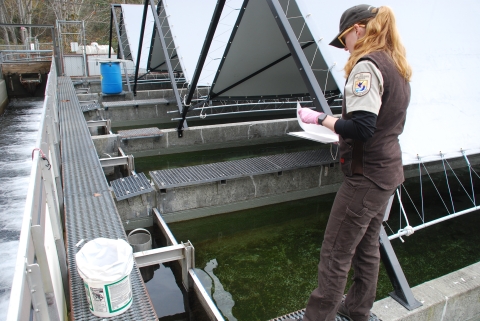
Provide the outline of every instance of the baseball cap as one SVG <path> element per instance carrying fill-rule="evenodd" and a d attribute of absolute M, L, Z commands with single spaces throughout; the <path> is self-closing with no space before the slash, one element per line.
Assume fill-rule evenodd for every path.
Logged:
<path fill-rule="evenodd" d="M 343 44 L 342 44 L 338 38 L 343 32 L 356 23 L 365 19 L 372 18 L 377 14 L 371 11 L 377 7 L 365 4 L 361 4 L 350 8 L 345 11 L 342 15 L 340 21 L 339 29 L 339 33 L 335 37 L 329 44 L 333 46 L 339 48 L 344 48 Z"/>

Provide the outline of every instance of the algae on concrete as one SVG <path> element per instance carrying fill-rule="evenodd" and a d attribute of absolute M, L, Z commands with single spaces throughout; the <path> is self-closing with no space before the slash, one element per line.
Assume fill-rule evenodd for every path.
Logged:
<path fill-rule="evenodd" d="M 225 290 L 232 294 L 235 305 L 232 311 L 234 316 L 240 321 L 266 320 L 304 308 L 310 293 L 316 287 L 319 252 L 329 212 L 334 198 L 334 194 L 321 196 L 184 222 L 168 224 L 178 241 L 192 241 L 196 250 L 196 265 L 198 269 L 213 259 L 217 259 L 218 265 L 215 271 Z M 411 287 L 480 261 L 480 235 L 477 231 L 480 224 L 480 212 L 473 212 L 419 231 L 409 237 L 404 237 L 405 244 L 398 239 L 391 241 Z M 442 202 L 436 200 L 436 191 L 425 182 L 423 191 L 424 195 L 429 201 L 424 215 L 428 220 L 445 214 L 445 209 Z M 377 300 L 386 297 L 393 288 L 382 265 L 380 272 L 377 293 Z M 458 206 L 468 206 L 469 199 L 461 196 L 461 192 L 449 176 L 453 191 L 453 197 Z M 399 213 L 398 209 L 399 205 L 395 204 L 388 224 L 394 229 L 398 228 Z M 409 187 L 412 199 L 418 200 L 419 191 Z M 411 187 L 418 181 L 418 177 L 409 180 Z M 412 207 L 405 203 L 408 212 L 415 213 Z M 438 183 L 443 183 L 441 174 L 437 174 Z"/>

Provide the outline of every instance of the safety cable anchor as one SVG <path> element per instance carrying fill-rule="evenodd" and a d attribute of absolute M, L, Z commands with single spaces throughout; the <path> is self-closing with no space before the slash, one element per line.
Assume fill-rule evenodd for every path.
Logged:
<path fill-rule="evenodd" d="M 51 169 L 51 165 L 48 159 L 44 153 L 40 148 L 34 148 L 32 151 L 32 159 L 33 161 L 35 151 L 39 151 L 40 156 L 42 159 L 43 160 L 47 162 L 47 164 L 45 165 L 49 171 Z"/>

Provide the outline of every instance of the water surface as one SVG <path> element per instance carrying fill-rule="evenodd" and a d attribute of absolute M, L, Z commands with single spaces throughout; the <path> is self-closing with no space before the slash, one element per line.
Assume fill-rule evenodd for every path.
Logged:
<path fill-rule="evenodd" d="M 31 154 L 36 142 L 43 105 L 43 100 L 37 99 L 25 99 L 11 100 L 4 113 L 0 118 L 0 161 L 0 255 L 1 259 L 0 264 L 0 306 L 0 320 L 4 320 L 6 316 L 18 247 L 19 238 L 32 163 Z"/>
<path fill-rule="evenodd" d="M 203 269 L 214 258 L 218 264 L 214 271 L 224 289 L 231 294 L 235 304 L 232 309 L 233 315 L 239 321 L 266 320 L 304 308 L 307 302 L 310 292 L 316 287 L 319 252 L 330 209 L 334 198 L 334 194 L 316 197 L 183 222 L 168 224 L 178 241 L 191 241 L 195 247 L 196 267 Z M 474 212 L 417 232 L 409 237 L 404 237 L 405 243 L 396 238 L 392 243 L 408 281 L 412 287 L 480 261 L 480 234 L 476 231 L 480 225 L 480 212 Z M 423 191 L 426 200 L 425 215 L 428 220 L 445 215 L 445 208 L 439 200 L 433 187 L 426 182 Z M 377 300 L 386 297 L 393 289 L 383 266 L 380 271 L 377 293 Z M 450 176 L 457 211 L 469 207 L 469 201 L 461 192 Z M 396 231 L 399 227 L 399 204 L 395 203 L 388 224 Z M 409 180 L 411 197 L 418 203 L 420 192 L 416 185 L 417 178 Z M 411 224 L 416 224 L 414 208 L 406 203 L 407 212 L 412 213 Z M 443 183 L 441 174 L 437 174 L 437 183 Z"/>

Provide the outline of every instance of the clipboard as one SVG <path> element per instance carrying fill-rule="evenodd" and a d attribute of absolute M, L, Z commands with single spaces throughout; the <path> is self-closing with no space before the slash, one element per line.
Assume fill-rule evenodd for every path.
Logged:
<path fill-rule="evenodd" d="M 297 120 L 300 126 L 304 131 L 302 132 L 291 132 L 287 134 L 301 138 L 311 140 L 322 143 L 334 143 L 339 141 L 338 135 L 329 129 L 323 126 L 314 124 L 307 124 L 302 121 L 298 113 L 301 107 L 299 102 L 297 102 Z"/>

